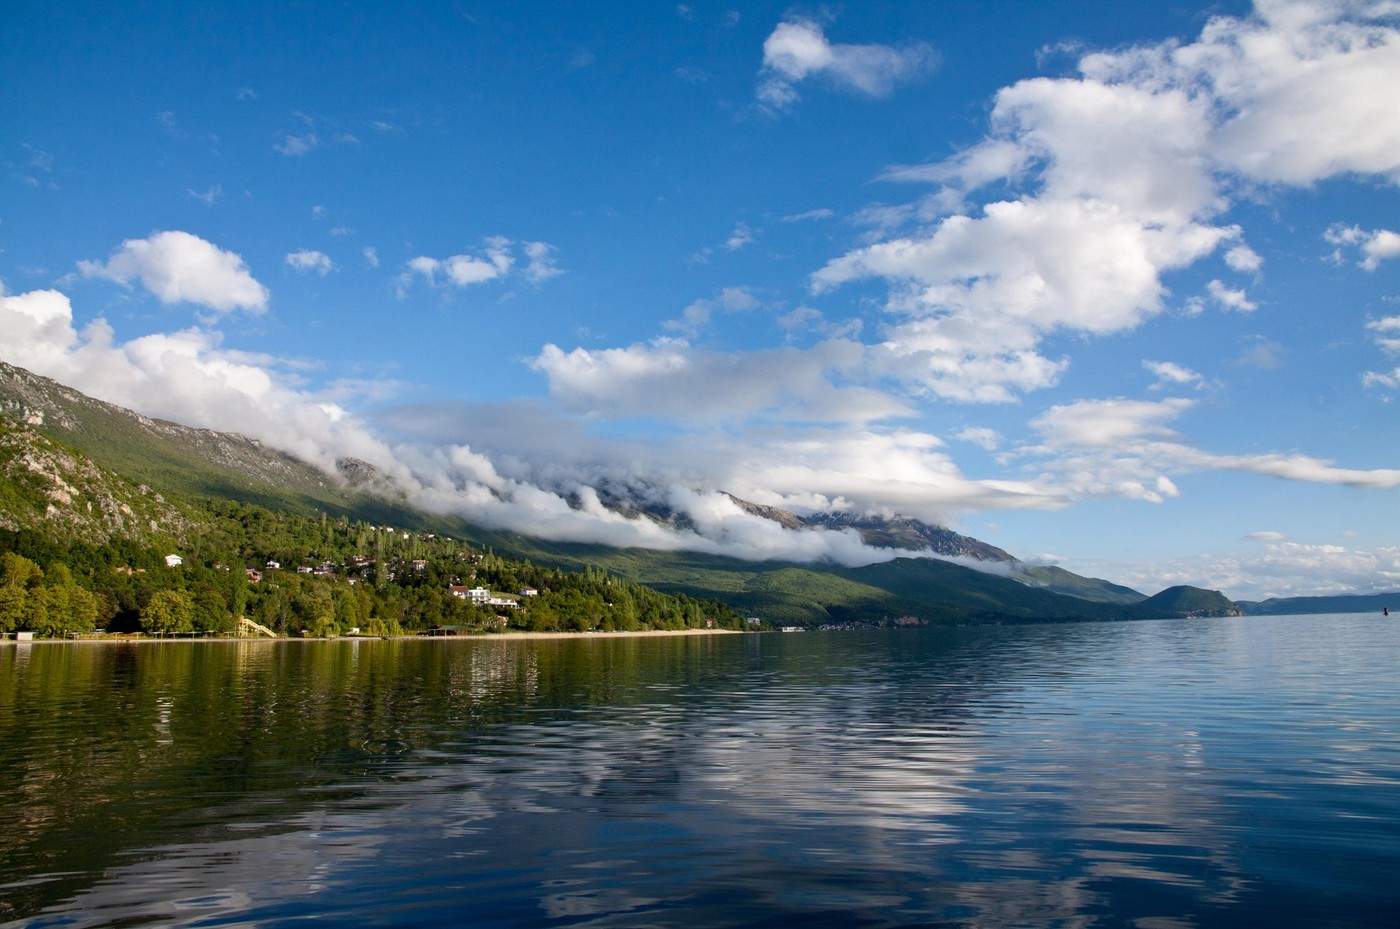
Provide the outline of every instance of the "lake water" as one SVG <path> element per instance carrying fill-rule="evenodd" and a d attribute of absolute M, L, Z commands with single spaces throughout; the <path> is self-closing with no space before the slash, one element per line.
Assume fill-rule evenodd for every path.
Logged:
<path fill-rule="evenodd" d="M 249 643 L 0 647 L 0 924 L 32 926 L 246 925 L 479 926 L 1091 926 L 1178 927 L 1400 925 L 1400 621 L 1370 616 L 1318 616 L 887 632 L 528 642 Z"/>

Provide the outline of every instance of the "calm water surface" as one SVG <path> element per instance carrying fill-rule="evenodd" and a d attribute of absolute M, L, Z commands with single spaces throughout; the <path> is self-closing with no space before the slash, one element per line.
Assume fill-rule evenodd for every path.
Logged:
<path fill-rule="evenodd" d="M 436 925 L 743 926 L 1400 926 L 1400 622 L 1367 616 L 1321 616 L 957 630 L 544 642 L 267 643 L 0 647 L 0 926 Z"/>

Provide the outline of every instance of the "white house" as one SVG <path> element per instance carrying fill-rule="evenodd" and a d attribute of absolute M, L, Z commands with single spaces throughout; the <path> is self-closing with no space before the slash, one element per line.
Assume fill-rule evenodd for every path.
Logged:
<path fill-rule="evenodd" d="M 280 563 L 274 560 L 270 560 L 266 562 L 265 568 L 269 570 L 277 570 L 281 567 Z"/>
<path fill-rule="evenodd" d="M 490 590 L 484 587 L 467 588 L 463 585 L 450 585 L 450 592 L 457 597 L 468 600 L 474 604 L 481 605 L 488 604 L 492 597 Z"/>
<path fill-rule="evenodd" d="M 169 554 L 165 556 L 164 560 L 167 567 L 178 567 L 182 565 L 183 561 L 182 555 L 174 554 Z"/>
<path fill-rule="evenodd" d="M 526 587 L 519 590 L 519 595 L 526 597 L 533 597 L 538 596 L 539 590 L 534 588 Z"/>

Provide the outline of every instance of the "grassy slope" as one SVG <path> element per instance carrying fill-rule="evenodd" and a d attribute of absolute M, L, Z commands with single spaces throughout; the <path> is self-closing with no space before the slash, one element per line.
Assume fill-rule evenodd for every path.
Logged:
<path fill-rule="evenodd" d="M 1144 601 L 1147 597 L 1139 591 L 1098 578 L 1084 577 L 1055 566 L 1043 565 L 1024 565 L 1021 572 L 1031 585 L 1052 592 L 1101 603 L 1122 604 L 1132 604 Z"/>

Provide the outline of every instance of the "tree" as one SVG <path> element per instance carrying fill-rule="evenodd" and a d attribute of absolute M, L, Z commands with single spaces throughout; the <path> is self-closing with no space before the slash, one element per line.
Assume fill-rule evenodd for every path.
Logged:
<path fill-rule="evenodd" d="M 13 631 L 25 623 L 27 593 L 23 586 L 6 584 L 0 587 L 0 633 Z"/>
<path fill-rule="evenodd" d="M 163 590 L 154 593 L 141 613 L 142 627 L 149 632 L 164 633 L 186 632 L 192 629 L 195 609 L 191 597 L 183 591 Z"/>
<path fill-rule="evenodd" d="M 9 586 L 28 587 L 38 583 L 43 576 L 43 572 L 36 563 L 14 552 L 5 552 L 0 557 L 0 583 Z"/>
<path fill-rule="evenodd" d="M 224 598 L 212 584 L 204 584 L 197 589 L 192 597 L 193 613 L 192 621 L 194 630 L 202 632 L 227 632 L 231 630 L 232 623 Z"/>

